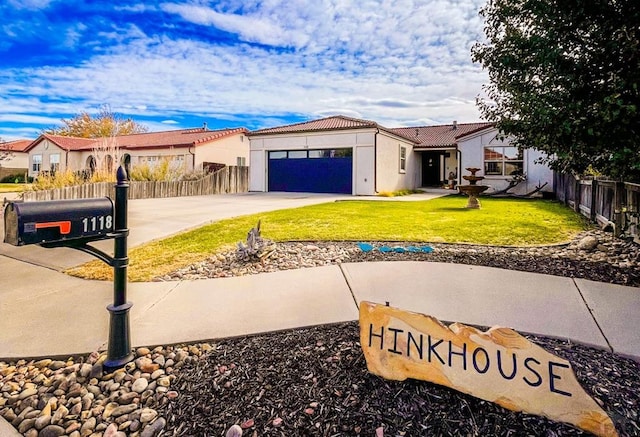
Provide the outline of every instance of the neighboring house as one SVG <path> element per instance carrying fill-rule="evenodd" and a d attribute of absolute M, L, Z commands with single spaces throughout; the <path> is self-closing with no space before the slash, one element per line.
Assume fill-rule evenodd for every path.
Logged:
<path fill-rule="evenodd" d="M 485 182 L 496 190 L 507 187 L 513 172 L 524 172 L 530 178 L 513 192 L 529 192 L 529 185 L 548 182 L 547 188 L 551 191 L 552 175 L 548 167 L 533 162 L 541 155 L 533 150 L 519 154 L 505 142 L 497 142 L 497 132 L 492 123 L 453 123 L 449 125 L 390 128 L 383 127 L 373 121 L 356 119 L 343 116 L 334 116 L 312 121 L 254 131 L 248 134 L 250 139 L 251 161 L 249 191 L 281 191 L 343 193 L 357 195 L 374 195 L 381 192 L 445 185 L 453 178 L 457 184 L 466 183 L 462 178 L 467 167 L 477 167 L 481 169 L 478 175 L 487 174 Z"/>
<path fill-rule="evenodd" d="M 0 143 L 0 179 L 12 175 L 20 174 L 24 175 L 27 171 L 29 163 L 28 153 L 24 150 L 33 142 L 30 140 L 20 139 L 22 140 L 17 140 Z"/>
<path fill-rule="evenodd" d="M 42 171 L 92 171 L 101 166 L 112 169 L 120 158 L 126 167 L 133 167 L 139 164 L 147 163 L 153 165 L 165 159 L 183 165 L 187 171 L 209 169 L 227 165 L 232 166 L 241 166 L 248 165 L 249 143 L 245 138 L 248 131 L 244 128 L 209 130 L 205 128 L 198 128 L 125 135 L 107 138 L 89 139 L 43 134 L 27 147 L 29 158 L 29 175 L 35 177 Z"/>

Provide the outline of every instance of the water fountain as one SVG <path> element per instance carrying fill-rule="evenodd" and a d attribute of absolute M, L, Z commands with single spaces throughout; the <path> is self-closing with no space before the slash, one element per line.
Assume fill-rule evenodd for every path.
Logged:
<path fill-rule="evenodd" d="M 469 182 L 469 185 L 459 185 L 458 187 L 459 191 L 468 195 L 469 199 L 466 208 L 475 209 L 480 209 L 480 203 L 477 197 L 483 192 L 489 188 L 489 186 L 481 185 L 477 185 L 477 181 L 483 180 L 485 178 L 482 176 L 476 176 L 476 172 L 477 172 L 481 169 L 472 167 L 464 169 L 471 173 L 471 175 L 466 175 L 462 177 Z"/>

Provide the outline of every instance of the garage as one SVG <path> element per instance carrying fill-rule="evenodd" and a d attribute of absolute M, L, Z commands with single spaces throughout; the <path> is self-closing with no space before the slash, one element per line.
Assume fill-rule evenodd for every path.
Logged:
<path fill-rule="evenodd" d="M 352 194 L 353 162 L 353 153 L 352 148 L 340 148 L 336 149 L 298 150 L 286 150 L 270 151 L 268 155 L 268 191 L 303 192 L 330 193 Z"/>

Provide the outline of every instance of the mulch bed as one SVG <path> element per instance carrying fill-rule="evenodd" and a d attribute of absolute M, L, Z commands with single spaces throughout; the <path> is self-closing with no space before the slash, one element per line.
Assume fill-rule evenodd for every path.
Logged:
<path fill-rule="evenodd" d="M 241 425 L 246 436 L 552 436 L 578 436 L 587 434 L 569 425 L 553 422 L 544 418 L 510 411 L 493 404 L 427 382 L 408 380 L 403 382 L 387 381 L 368 373 L 360 345 L 357 321 L 219 341 L 207 357 L 183 368 L 173 385 L 180 395 L 167 404 L 159 413 L 168 420 L 162 436 L 224 436 L 233 424 Z M 640 436 L 640 365 L 608 352 L 560 340 L 534 336 L 526 336 L 532 341 L 570 361 L 581 384 L 609 414 L 622 436 Z"/>

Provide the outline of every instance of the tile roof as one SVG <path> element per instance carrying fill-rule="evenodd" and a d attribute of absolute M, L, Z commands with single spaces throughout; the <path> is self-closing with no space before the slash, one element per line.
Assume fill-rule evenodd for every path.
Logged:
<path fill-rule="evenodd" d="M 24 152 L 27 147 L 31 144 L 33 140 L 22 139 L 20 140 L 16 140 L 4 142 L 0 143 L 0 150 L 9 150 L 15 152 Z"/>
<path fill-rule="evenodd" d="M 217 140 L 227 136 L 242 133 L 248 133 L 247 128 L 235 128 L 215 130 L 207 130 L 203 128 L 198 128 L 194 129 L 189 129 L 122 135 L 114 137 L 118 147 L 125 149 L 132 149 L 197 146 L 199 144 Z M 44 139 L 47 139 L 66 151 L 75 151 L 90 150 L 99 146 L 103 139 L 99 138 L 81 138 L 46 134 L 42 134 L 39 138 L 29 144 L 26 149 L 33 148 Z"/>
<path fill-rule="evenodd" d="M 426 148 L 455 147 L 458 138 L 462 137 L 487 128 L 493 126 L 493 123 L 483 122 L 477 123 L 460 123 L 455 125 L 451 124 L 445 125 L 396 128 L 389 129 L 389 131 L 413 140 L 419 143 L 414 147 L 418 149 Z"/>
<path fill-rule="evenodd" d="M 36 144 L 40 143 L 43 139 L 47 139 L 55 144 L 64 150 L 68 151 L 81 150 L 85 150 L 90 149 L 94 147 L 94 143 L 96 143 L 96 139 L 82 138 L 63 136 L 47 134 L 42 134 L 40 138 L 36 139 L 28 148 L 29 149 L 34 148 Z"/>
<path fill-rule="evenodd" d="M 248 134 L 247 128 L 237 128 L 214 130 L 207 130 L 203 128 L 196 129 L 188 129 L 158 132 L 123 135 L 116 137 L 119 147 L 127 149 L 152 148 L 167 147 L 167 146 L 180 147 L 196 146 L 203 143 L 217 140 L 224 137 L 240 133 Z"/>
<path fill-rule="evenodd" d="M 256 130 L 251 132 L 250 135 L 276 134 L 283 133 L 310 132 L 316 131 L 337 130 L 359 128 L 382 128 L 376 122 L 368 120 L 359 119 L 338 115 L 310 121 L 270 128 Z"/>
<path fill-rule="evenodd" d="M 396 128 L 386 128 L 373 121 L 360 119 L 338 115 L 321 119 L 253 131 L 248 136 L 275 134 L 297 133 L 364 128 L 377 128 L 402 137 L 417 143 L 416 148 L 455 147 L 457 138 L 488 127 L 492 126 L 492 123 L 467 123 L 457 124 L 455 130 L 453 124 L 449 125 Z"/>

